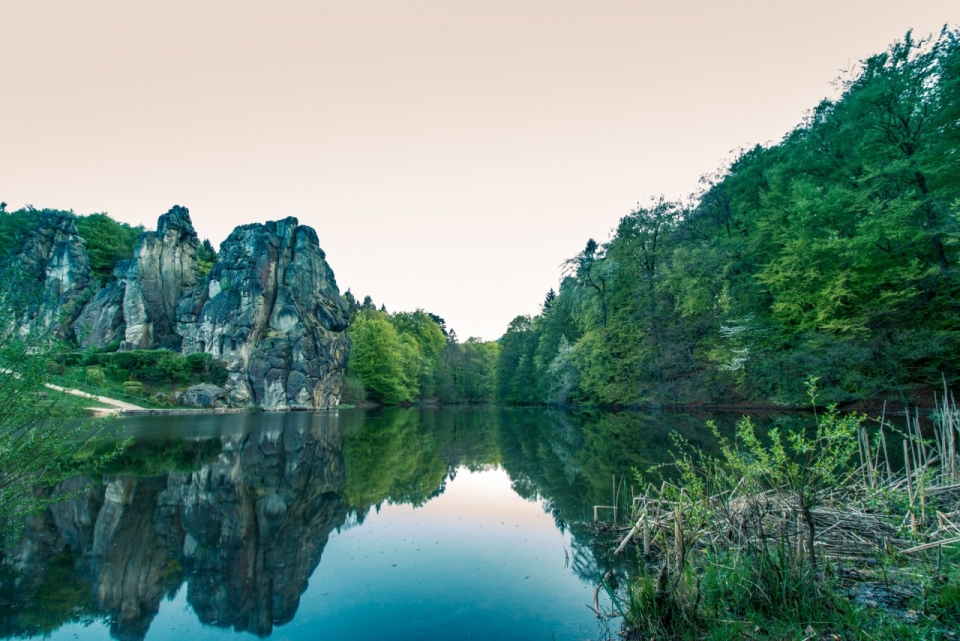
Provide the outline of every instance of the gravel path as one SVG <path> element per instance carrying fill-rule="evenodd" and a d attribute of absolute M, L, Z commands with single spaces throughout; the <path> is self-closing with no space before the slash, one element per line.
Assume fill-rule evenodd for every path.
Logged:
<path fill-rule="evenodd" d="M 144 410 L 146 408 L 126 402 L 103 396 L 99 396 L 76 389 L 66 388 L 52 384 L 46 383 L 45 385 L 47 388 L 81 397 L 95 400 L 103 404 L 122 410 Z"/>

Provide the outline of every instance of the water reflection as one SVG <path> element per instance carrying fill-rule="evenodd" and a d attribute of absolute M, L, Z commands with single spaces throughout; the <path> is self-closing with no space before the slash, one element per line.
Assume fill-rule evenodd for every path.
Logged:
<path fill-rule="evenodd" d="M 569 533 L 574 577 L 591 587 L 610 569 L 622 577 L 628 569 L 608 554 L 612 542 L 596 537 L 591 526 L 594 505 L 610 505 L 617 493 L 626 502 L 634 468 L 645 469 L 666 459 L 672 444 L 669 432 L 676 430 L 701 447 L 710 448 L 703 414 L 569 413 L 540 410 L 443 409 L 366 412 L 262 414 L 191 417 L 150 417 L 127 421 L 126 434 L 139 438 L 135 446 L 96 478 L 75 478 L 49 491 L 71 496 L 32 521 L 22 541 L 6 555 L 17 560 L 14 574 L 4 577 L 0 635 L 46 635 L 67 623 L 101 620 L 116 639 L 144 639 L 163 602 L 186 590 L 186 602 L 202 624 L 265 636 L 293 619 L 333 531 L 359 527 L 386 504 L 422 506 L 443 493 L 460 471 L 503 468 L 518 496 L 541 503 L 560 531 Z M 729 429 L 736 416 L 713 417 Z M 488 599 L 489 595 L 464 595 L 464 608 L 474 599 Z M 581 607 L 579 603 L 560 603 L 551 607 Z"/>

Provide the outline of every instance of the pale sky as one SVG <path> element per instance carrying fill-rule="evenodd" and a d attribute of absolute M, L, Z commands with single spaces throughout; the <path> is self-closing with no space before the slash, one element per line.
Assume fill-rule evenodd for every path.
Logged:
<path fill-rule="evenodd" d="M 605 241 L 620 217 L 652 196 L 683 197 L 739 147 L 778 140 L 832 89 L 832 80 L 858 60 L 883 50 L 911 28 L 923 35 L 960 22 L 960 3 L 955 0 L 662 1 L 386 0 L 272 2 L 0 0 L 0 197 L 11 209 L 25 205 L 108 213 L 121 221 L 150 226 L 173 204 L 187 206 L 199 233 L 218 245 L 235 225 L 293 216 L 315 228 L 342 290 L 369 295 L 392 311 L 422 308 L 444 317 L 462 339 L 472 335 L 495 340 L 515 315 L 536 312 L 548 288 L 558 285 L 560 263 L 580 250 L 590 236 Z"/>

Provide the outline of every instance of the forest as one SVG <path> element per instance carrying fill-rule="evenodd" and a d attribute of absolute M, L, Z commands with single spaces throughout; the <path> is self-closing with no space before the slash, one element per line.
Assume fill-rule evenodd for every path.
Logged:
<path fill-rule="evenodd" d="M 960 208 L 960 32 L 946 31 L 927 41 L 907 36 L 838 81 L 839 98 L 821 101 L 780 143 L 746 149 L 714 174 L 702 178 L 695 193 L 684 200 L 655 199 L 622 217 L 607 243 L 589 240 L 580 253 L 566 261 L 559 290 L 547 292 L 540 314 L 515 318 L 500 341 L 495 394 L 502 402 L 615 405 L 742 403 L 796 404 L 803 401 L 803 381 L 817 375 L 824 403 L 874 399 L 917 400 L 930 388 L 957 381 L 956 352 L 960 345 L 958 227 Z"/>
<path fill-rule="evenodd" d="M 347 404 L 370 402 L 391 405 L 436 401 L 442 403 L 490 403 L 496 401 L 494 377 L 499 347 L 497 342 L 485 342 L 472 337 L 461 344 L 453 330 L 448 330 L 442 317 L 423 311 L 388 313 L 383 305 L 378 310 L 368 295 L 359 304 L 349 289 L 344 296 L 351 313 L 350 337 L 352 343 L 342 401 Z"/>

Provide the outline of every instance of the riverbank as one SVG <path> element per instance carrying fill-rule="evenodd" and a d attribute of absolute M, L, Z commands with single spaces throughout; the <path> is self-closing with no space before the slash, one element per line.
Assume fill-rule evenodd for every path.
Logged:
<path fill-rule="evenodd" d="M 732 443 L 713 429 L 722 453 L 718 459 L 703 455 L 676 439 L 675 464 L 680 480 L 648 487 L 632 500 L 628 521 L 600 525 L 597 529 L 622 532 L 615 554 L 635 554 L 641 570 L 619 594 L 616 614 L 623 615 L 628 638 L 637 639 L 892 639 L 952 639 L 960 625 L 960 462 L 957 452 L 960 414 L 952 403 L 934 415 L 933 439 L 924 438 L 916 416 L 899 436 L 888 422 L 869 430 L 864 417 L 831 410 L 818 417 L 816 435 L 769 433 L 769 440 L 756 434 L 750 419 L 742 419 Z"/>

